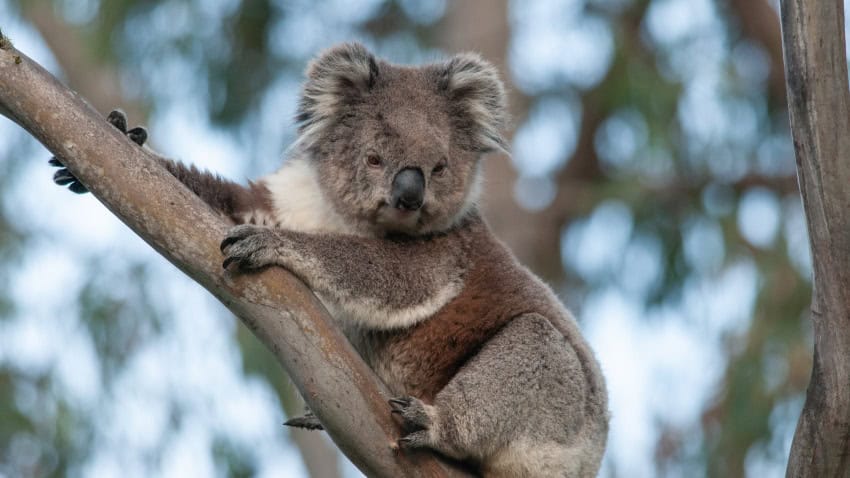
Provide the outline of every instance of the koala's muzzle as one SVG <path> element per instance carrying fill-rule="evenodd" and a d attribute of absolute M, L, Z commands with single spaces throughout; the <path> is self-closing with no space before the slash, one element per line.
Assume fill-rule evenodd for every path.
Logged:
<path fill-rule="evenodd" d="M 403 210 L 414 211 L 419 209 L 423 204 L 425 189 L 424 176 L 420 168 L 405 168 L 398 173 L 395 177 L 392 184 L 391 202 L 394 207 Z"/>

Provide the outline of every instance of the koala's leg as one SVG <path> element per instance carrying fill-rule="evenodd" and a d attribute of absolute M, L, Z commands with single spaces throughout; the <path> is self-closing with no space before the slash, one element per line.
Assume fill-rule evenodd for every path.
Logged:
<path fill-rule="evenodd" d="M 567 341 L 543 316 L 528 313 L 513 320 L 482 348 L 436 396 L 433 404 L 429 405 L 411 397 L 390 400 L 395 412 L 400 414 L 408 429 L 416 430 L 399 440 L 402 447 L 427 447 L 457 459 L 473 460 L 481 464 L 482 471 L 486 477 L 595 477 L 604 448 L 607 425 L 604 397 L 595 397 L 586 380 L 586 374 L 595 372 L 595 367 L 587 367 Z"/>
<path fill-rule="evenodd" d="M 270 195 L 266 187 L 260 183 L 251 183 L 245 187 L 209 172 L 200 170 L 193 166 L 186 166 L 180 163 L 158 155 L 151 151 L 156 157 L 157 162 L 197 195 L 208 205 L 237 223 L 263 223 L 271 226 L 272 209 Z M 148 137 L 147 129 L 140 126 L 128 130 L 128 122 L 125 113 L 119 110 L 114 110 L 107 116 L 107 121 L 138 145 L 143 146 Z M 58 158 L 54 157 L 48 163 L 60 168 L 54 175 L 54 182 L 62 186 L 67 185 L 71 191 L 81 194 L 88 192 L 87 188 L 66 168 Z"/>
<path fill-rule="evenodd" d="M 342 309 L 340 315 L 370 329 L 387 329 L 407 326 L 430 317 L 461 290 L 463 264 L 447 241 L 457 240 L 447 236 L 425 240 L 398 241 L 329 234 L 315 234 L 245 225 L 232 229 L 222 243 L 222 251 L 226 254 L 225 268 L 233 264 L 243 269 L 254 269 L 269 265 L 283 266 L 305 281 L 331 309 Z"/>
<path fill-rule="evenodd" d="M 156 160 L 175 177 L 211 207 L 215 210 L 227 216 L 237 224 L 247 223 L 271 226 L 275 225 L 270 194 L 267 188 L 261 183 L 251 183 L 246 187 L 223 178 L 216 174 L 198 169 L 194 165 L 190 166 L 162 157 L 158 156 Z"/>

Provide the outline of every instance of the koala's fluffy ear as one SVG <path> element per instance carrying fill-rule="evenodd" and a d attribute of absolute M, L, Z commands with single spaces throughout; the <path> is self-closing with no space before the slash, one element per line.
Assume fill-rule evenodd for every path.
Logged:
<path fill-rule="evenodd" d="M 302 137 L 310 138 L 316 135 L 328 121 L 336 115 L 339 107 L 347 103 L 356 101 L 373 87 L 380 74 L 378 62 L 372 54 L 360 43 L 345 43 L 331 48 L 325 51 L 309 64 L 306 74 L 307 78 L 301 96 L 296 117 Z"/>
<path fill-rule="evenodd" d="M 489 152 L 497 150 L 508 152 L 508 145 L 501 133 L 508 120 L 506 110 L 506 97 L 503 85 L 494 66 L 474 53 L 462 53 L 437 66 L 438 70 L 438 89 L 448 97 L 453 125 L 460 133 L 460 137 L 465 139 L 463 147 L 480 152 Z"/>

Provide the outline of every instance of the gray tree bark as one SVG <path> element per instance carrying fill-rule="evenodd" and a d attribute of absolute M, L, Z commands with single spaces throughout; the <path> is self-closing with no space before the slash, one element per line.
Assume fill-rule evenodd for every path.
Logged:
<path fill-rule="evenodd" d="M 850 96 L 845 45 L 843 0 L 782 0 L 781 5 L 782 29 L 790 117 L 797 162 L 798 179 L 808 223 L 814 272 L 814 286 L 811 310 L 814 334 L 814 364 L 803 410 L 796 429 L 786 473 L 787 477 L 850 477 Z"/>
<path fill-rule="evenodd" d="M 304 284 L 281 268 L 272 268 L 256 274 L 234 275 L 223 272 L 218 245 L 229 225 L 152 159 L 151 154 L 130 142 L 79 96 L 14 47 L 0 33 L 0 113 L 15 121 L 59 157 L 102 203 L 167 259 L 213 294 L 238 316 L 277 357 L 314 413 L 320 418 L 330 436 L 351 461 L 368 476 L 389 477 L 411 476 L 416 477 L 468 476 L 426 453 L 406 454 L 395 451 L 393 445 L 398 437 L 398 428 L 391 418 L 385 388 L 341 334 L 321 304 Z"/>

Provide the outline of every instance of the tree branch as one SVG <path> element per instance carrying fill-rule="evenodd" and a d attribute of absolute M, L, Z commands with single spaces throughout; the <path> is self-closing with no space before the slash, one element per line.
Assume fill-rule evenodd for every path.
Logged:
<path fill-rule="evenodd" d="M 23 127 L 63 161 L 100 201 L 161 254 L 218 298 L 246 324 L 275 355 L 287 371 L 311 409 L 321 420 L 333 440 L 358 468 L 369 476 L 392 477 L 403 476 L 428 477 L 465 475 L 440 463 L 431 454 L 399 454 L 390 447 L 398 437 L 397 425 L 392 421 L 384 387 L 341 334 L 316 297 L 299 281 L 283 269 L 272 268 L 256 274 L 233 275 L 223 272 L 218 244 L 229 225 L 152 159 L 151 154 L 126 139 L 77 94 L 66 88 L 40 66 L 16 50 L 0 34 L 0 111 Z"/>
<path fill-rule="evenodd" d="M 843 0 L 825 0 L 810 2 L 799 0 L 783 0 L 781 4 L 782 30 L 790 117 L 797 162 L 798 176 L 810 235 L 814 273 L 812 312 L 814 335 L 814 365 L 804 407 L 796 429 L 786 474 L 790 477 L 834 477 L 850 475 L 850 287 L 850 214 L 850 108 L 845 43 Z"/>

